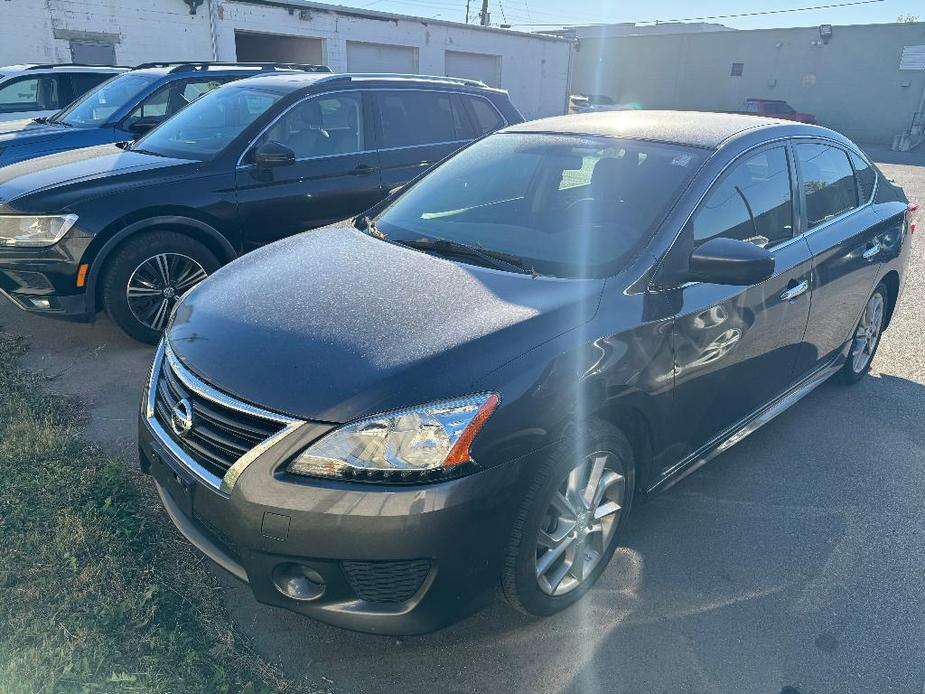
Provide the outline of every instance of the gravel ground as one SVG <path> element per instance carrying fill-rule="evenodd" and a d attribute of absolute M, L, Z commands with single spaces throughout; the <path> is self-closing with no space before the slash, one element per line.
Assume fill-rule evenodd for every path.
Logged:
<path fill-rule="evenodd" d="M 886 332 L 870 377 L 851 389 L 828 383 L 747 440 L 650 503 L 636 507 L 622 548 L 590 596 L 569 611 L 544 621 L 532 621 L 498 603 L 458 625 L 429 636 L 397 639 L 350 633 L 256 604 L 246 589 L 229 579 L 228 606 L 260 651 L 296 674 L 308 673 L 317 685 L 339 692 L 747 692 L 764 693 L 895 692 L 922 694 L 925 669 L 925 352 L 921 349 L 925 320 L 925 256 L 921 230 L 917 236 L 906 291 L 890 330 Z M 90 407 L 89 434 L 116 451 L 133 452 L 136 408 L 151 352 L 122 336 L 104 319 L 91 326 L 45 321 L 21 314 L 5 303 L 0 304 L 0 323 L 32 340 L 28 364 L 55 376 L 58 391 L 82 395 Z M 910 197 L 925 201 L 925 155 L 894 155 L 871 151 L 887 173 L 903 185 Z"/>

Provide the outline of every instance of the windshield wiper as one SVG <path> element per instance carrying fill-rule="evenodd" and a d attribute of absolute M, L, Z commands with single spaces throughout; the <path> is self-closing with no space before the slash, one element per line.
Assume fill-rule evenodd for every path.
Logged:
<path fill-rule="evenodd" d="M 44 117 L 40 117 L 34 118 L 32 122 L 40 124 L 47 124 L 48 122 L 48 117 L 46 116 L 42 116 Z"/>
<path fill-rule="evenodd" d="M 480 245 L 473 246 L 450 239 L 434 239 L 400 240 L 391 240 L 395 243 L 427 252 L 433 252 L 441 254 L 450 254 L 465 257 L 479 259 L 496 269 L 513 268 L 518 271 L 536 277 L 540 276 L 533 267 L 528 265 L 519 257 L 486 249 Z"/>
<path fill-rule="evenodd" d="M 381 240 L 388 240 L 387 236 L 377 228 L 375 221 L 371 218 L 367 216 L 359 217 L 355 222 L 355 226 L 362 231 L 364 231 L 370 235 Z M 359 222 L 363 224 L 363 228 L 357 226 L 356 222 Z"/>

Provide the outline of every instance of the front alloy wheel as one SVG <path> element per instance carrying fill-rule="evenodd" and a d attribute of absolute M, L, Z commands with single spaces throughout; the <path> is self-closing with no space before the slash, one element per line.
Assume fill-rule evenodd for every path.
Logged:
<path fill-rule="evenodd" d="M 603 556 L 619 520 L 625 493 L 625 476 L 614 469 L 615 453 L 598 450 L 569 472 L 553 495 L 536 539 L 536 577 L 541 590 L 548 595 L 559 596 L 570 592 L 583 583 L 594 571 Z"/>
<path fill-rule="evenodd" d="M 163 330 L 175 304 L 184 293 L 206 278 L 208 274 L 199 262 L 188 256 L 178 253 L 161 253 L 143 261 L 133 272 L 129 279 L 126 291 L 126 301 L 134 317 L 143 325 L 159 333 Z"/>
<path fill-rule="evenodd" d="M 631 508 L 635 483 L 635 456 L 630 442 L 620 429 L 605 421 L 594 418 L 576 427 L 577 431 L 537 459 L 531 459 L 523 463 L 531 478 L 522 498 L 514 520 L 501 578 L 503 594 L 512 607 L 531 615 L 546 616 L 564 609 L 578 600 L 597 580 L 608 564 L 617 546 L 621 528 Z"/>
<path fill-rule="evenodd" d="M 122 330 L 136 339 L 155 345 L 167 325 L 174 308 L 181 297 L 219 268 L 220 263 L 211 250 L 198 240 L 169 229 L 143 232 L 129 238 L 113 252 L 102 270 L 100 297 L 107 313 Z"/>

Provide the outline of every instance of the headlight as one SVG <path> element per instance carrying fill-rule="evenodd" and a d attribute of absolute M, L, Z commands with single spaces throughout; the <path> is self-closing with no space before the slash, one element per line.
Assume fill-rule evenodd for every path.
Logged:
<path fill-rule="evenodd" d="M 419 406 L 376 416 L 346 425 L 324 436 L 296 457 L 287 467 L 288 472 L 300 475 L 330 478 L 408 482 L 439 479 L 471 462 L 469 448 L 475 436 L 500 402 L 497 394 L 482 394 Z"/>
<path fill-rule="evenodd" d="M 58 242 L 71 229 L 78 219 L 78 215 L 71 214 L 56 216 L 0 215 L 0 246 L 33 247 L 41 247 L 50 246 Z"/>

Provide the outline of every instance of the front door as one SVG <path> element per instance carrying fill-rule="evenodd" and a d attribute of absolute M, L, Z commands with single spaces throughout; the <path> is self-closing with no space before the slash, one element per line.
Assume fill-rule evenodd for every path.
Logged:
<path fill-rule="evenodd" d="M 384 196 L 381 188 L 378 154 L 368 135 L 364 95 L 360 92 L 339 92 L 314 96 L 297 103 L 282 114 L 264 133 L 245 156 L 236 173 L 237 194 L 243 237 L 247 246 L 253 248 L 307 230 L 357 215 L 375 204 Z M 268 170 L 258 169 L 248 158 L 257 147 L 270 140 L 279 143 L 294 151 L 296 159 L 293 164 Z"/>
<path fill-rule="evenodd" d="M 787 147 L 781 144 L 745 154 L 715 183 L 685 228 L 673 252 L 686 252 L 711 238 L 722 237 L 749 241 L 774 251 L 775 275 L 757 286 L 741 287 L 698 282 L 675 289 L 679 311 L 673 330 L 675 382 L 672 424 L 676 460 L 699 449 L 786 390 L 793 383 L 794 371 L 809 312 L 812 268 L 811 254 L 802 236 L 794 238 L 793 172 Z"/>

